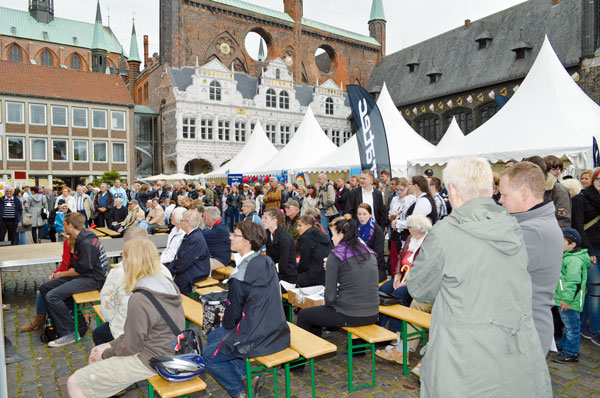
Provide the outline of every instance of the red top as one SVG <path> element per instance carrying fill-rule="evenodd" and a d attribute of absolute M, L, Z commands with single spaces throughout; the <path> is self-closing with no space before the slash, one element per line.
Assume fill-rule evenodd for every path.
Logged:
<path fill-rule="evenodd" d="M 404 276 L 412 266 L 413 264 L 408 261 L 408 259 L 412 253 L 408 251 L 409 244 L 412 237 L 409 235 L 406 240 L 403 247 L 398 254 L 398 261 L 395 265 L 392 270 L 392 277 L 399 273 Z M 414 261 L 419 253 L 420 247 L 414 255 L 413 260 Z"/>
<path fill-rule="evenodd" d="M 63 246 L 62 261 L 57 270 L 52 273 L 67 271 L 71 267 L 72 255 L 70 251 L 70 247 L 67 239 L 66 241 L 65 239 Z"/>

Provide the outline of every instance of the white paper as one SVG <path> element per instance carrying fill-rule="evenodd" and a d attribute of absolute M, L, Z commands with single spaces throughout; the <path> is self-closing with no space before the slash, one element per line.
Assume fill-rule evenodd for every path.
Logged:
<path fill-rule="evenodd" d="M 296 287 L 296 285 L 285 281 L 281 279 L 280 284 L 286 292 L 287 291 Z"/>

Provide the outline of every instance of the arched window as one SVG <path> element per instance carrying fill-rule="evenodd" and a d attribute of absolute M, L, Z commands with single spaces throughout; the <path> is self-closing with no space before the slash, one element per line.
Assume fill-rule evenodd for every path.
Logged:
<path fill-rule="evenodd" d="M 279 95 L 279 108 L 284 109 L 289 109 L 289 96 L 287 92 L 283 90 L 282 90 Z"/>
<path fill-rule="evenodd" d="M 331 97 L 328 97 L 325 102 L 325 114 L 329 115 L 333 115 L 334 111 L 334 106 L 333 101 Z"/>
<path fill-rule="evenodd" d="M 495 101 L 492 101 L 487 104 L 485 104 L 479 108 L 478 112 L 479 120 L 479 125 L 483 124 L 484 123 L 488 120 L 496 113 L 498 109 L 497 105 Z"/>
<path fill-rule="evenodd" d="M 417 132 L 424 138 L 430 142 L 435 145 L 440 141 L 441 137 L 440 123 L 440 119 L 437 115 L 429 114 L 425 114 L 419 118 L 415 121 Z"/>
<path fill-rule="evenodd" d="M 221 101 L 221 87 L 220 83 L 216 81 L 212 81 L 210 84 L 209 91 L 209 96 L 210 100 Z"/>
<path fill-rule="evenodd" d="M 268 89 L 266 93 L 266 107 L 272 108 L 276 108 L 277 106 L 277 97 L 276 92 L 272 89 Z"/>
<path fill-rule="evenodd" d="M 77 54 L 73 54 L 71 57 L 70 64 L 70 68 L 73 70 L 81 70 L 82 68 L 82 64 L 80 56 Z"/>
<path fill-rule="evenodd" d="M 48 49 L 46 49 L 42 52 L 41 57 L 41 64 L 45 66 L 53 66 L 53 59 L 52 55 Z"/>
<path fill-rule="evenodd" d="M 20 48 L 16 45 L 12 45 L 9 50 L 9 60 L 12 62 L 22 62 L 22 53 Z"/>
<path fill-rule="evenodd" d="M 472 112 L 467 109 L 458 109 L 447 113 L 445 117 L 446 119 L 446 129 L 450 124 L 454 116 L 458 124 L 462 131 L 466 134 L 470 133 L 473 129 Z"/>

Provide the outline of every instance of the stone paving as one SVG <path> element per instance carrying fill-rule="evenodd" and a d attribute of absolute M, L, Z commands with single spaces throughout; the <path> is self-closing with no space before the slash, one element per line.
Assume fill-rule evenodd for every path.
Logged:
<path fill-rule="evenodd" d="M 2 272 L 2 288 L 4 303 L 11 305 L 10 310 L 4 312 L 6 336 L 12 341 L 18 354 L 26 358 L 22 361 L 7 366 L 8 388 L 9 397 L 67 397 L 66 380 L 69 375 L 87 363 L 87 357 L 93 345 L 90 339 L 58 349 L 50 349 L 38 339 L 40 332 L 24 333 L 17 332 L 19 327 L 29 322 L 35 314 L 35 291 L 53 269 L 52 265 L 23 267 L 20 272 Z M 337 352 L 315 360 L 316 374 L 316 389 L 318 397 L 334 397 L 347 396 L 355 398 L 419 397 L 419 379 L 413 375 L 403 376 L 400 365 L 377 359 L 377 382 L 375 388 L 367 388 L 348 394 L 345 349 L 345 334 L 334 332 L 328 339 L 338 346 Z M 555 397 L 600 397 L 600 348 L 592 344 L 583 338 L 579 363 L 566 365 L 549 362 Z M 301 374 L 292 374 L 291 382 L 292 396 L 297 397 L 310 397 L 310 376 L 308 368 Z M 207 374 L 204 379 L 207 383 L 206 391 L 190 395 L 190 397 L 208 397 L 225 398 L 229 395 Z M 367 356 L 356 360 L 356 382 L 367 382 L 370 378 L 370 361 Z M 123 397 L 146 397 L 148 393 L 145 381 L 127 389 Z M 260 392 L 259 397 L 274 397 L 272 377 L 267 377 L 265 388 Z M 280 396 L 284 396 L 283 373 L 279 371 L 279 386 Z M 414 355 L 411 359 L 411 365 L 415 365 L 420 356 Z"/>

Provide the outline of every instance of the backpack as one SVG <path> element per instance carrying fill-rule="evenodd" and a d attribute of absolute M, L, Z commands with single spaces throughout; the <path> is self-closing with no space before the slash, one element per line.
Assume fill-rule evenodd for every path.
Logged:
<path fill-rule="evenodd" d="M 206 335 L 207 335 L 213 330 L 221 326 L 221 320 L 219 314 L 224 313 L 226 306 L 225 304 L 227 300 L 228 292 L 226 291 L 222 291 L 220 292 L 214 292 L 205 294 L 200 297 L 200 300 L 203 306 L 203 328 Z"/>
<path fill-rule="evenodd" d="M 44 343 L 48 343 L 48 342 L 56 340 L 59 336 L 57 331 L 52 322 L 50 317 L 47 317 L 44 325 L 42 328 L 42 332 L 40 336 L 40 340 Z"/>

